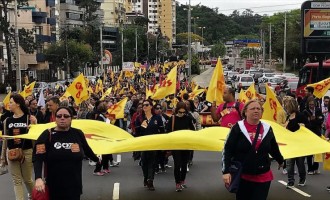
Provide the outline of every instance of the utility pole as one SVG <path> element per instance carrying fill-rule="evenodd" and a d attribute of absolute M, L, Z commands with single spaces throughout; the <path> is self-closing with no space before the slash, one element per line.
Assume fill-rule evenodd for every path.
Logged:
<path fill-rule="evenodd" d="M 188 11 L 188 64 L 189 68 L 188 69 L 188 77 L 192 76 L 191 75 L 191 62 L 192 64 L 191 59 L 192 59 L 191 52 L 191 0 L 189 0 Z"/>
<path fill-rule="evenodd" d="M 135 51 L 136 57 L 136 62 L 138 62 L 138 49 L 137 36 L 137 27 L 135 27 L 135 47 L 136 53 Z"/>
<path fill-rule="evenodd" d="M 122 23 L 121 38 L 121 53 L 122 59 L 121 57 L 122 65 L 123 67 L 124 59 L 124 24 Z"/>
<path fill-rule="evenodd" d="M 271 69 L 272 67 L 272 41 L 271 40 L 272 36 L 271 31 L 272 33 L 271 26 L 272 26 L 270 22 L 269 27 L 269 44 L 270 42 L 269 47 L 269 65 Z"/>
<path fill-rule="evenodd" d="M 19 43 L 18 23 L 18 11 L 17 6 L 18 8 L 17 1 L 18 0 L 15 0 L 14 3 L 15 21 L 15 31 L 16 49 L 16 82 L 16 91 L 21 91 L 21 79 L 20 62 Z"/>
<path fill-rule="evenodd" d="M 284 28 L 284 45 L 283 60 L 283 73 L 285 73 L 286 67 L 286 44 L 287 32 L 286 28 L 287 30 L 287 16 L 285 11 L 285 15 Z"/>
<path fill-rule="evenodd" d="M 100 50 L 101 64 L 101 69 L 103 70 L 103 74 L 105 71 L 103 61 L 103 26 L 104 25 L 100 26 Z"/>
<path fill-rule="evenodd" d="M 265 57 L 266 52 L 265 45 L 265 33 L 262 29 L 262 67 L 265 68 L 265 61 L 266 55 Z"/>
<path fill-rule="evenodd" d="M 70 77 L 70 71 L 69 60 L 68 45 L 68 25 L 65 30 L 65 41 L 66 57 L 66 69 L 67 73 L 66 74 L 66 79 L 68 80 Z"/>

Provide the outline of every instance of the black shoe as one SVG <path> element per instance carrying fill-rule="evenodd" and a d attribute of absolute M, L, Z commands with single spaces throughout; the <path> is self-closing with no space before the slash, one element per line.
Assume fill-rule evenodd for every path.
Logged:
<path fill-rule="evenodd" d="M 326 189 L 328 191 L 330 191 L 330 186 L 327 186 Z"/>
<path fill-rule="evenodd" d="M 305 186 L 306 182 L 306 179 L 304 178 L 302 179 L 300 179 L 298 185 L 301 186 Z"/>
<path fill-rule="evenodd" d="M 144 179 L 144 187 L 147 187 L 148 185 L 147 179 Z"/>
<path fill-rule="evenodd" d="M 150 178 L 147 182 L 147 186 L 150 191 L 154 191 L 155 189 L 154 185 L 153 184 L 153 180 L 150 180 Z"/>
<path fill-rule="evenodd" d="M 294 186 L 294 182 L 288 182 L 286 187 L 289 188 L 295 187 Z"/>

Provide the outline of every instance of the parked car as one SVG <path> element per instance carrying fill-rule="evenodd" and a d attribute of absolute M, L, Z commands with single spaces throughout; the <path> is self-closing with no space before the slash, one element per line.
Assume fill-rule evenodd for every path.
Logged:
<path fill-rule="evenodd" d="M 259 84 L 259 88 L 258 86 L 259 93 L 266 94 L 266 88 L 265 84 L 266 84 L 274 91 L 277 87 L 283 80 L 282 78 L 274 77 L 270 77 L 268 78 L 263 78 Z"/>
<path fill-rule="evenodd" d="M 263 73 L 261 77 L 258 78 L 258 81 L 259 83 L 262 82 L 263 79 L 266 78 L 274 77 L 275 73 Z"/>
<path fill-rule="evenodd" d="M 243 74 L 239 74 L 241 75 L 237 75 L 236 79 L 233 85 L 234 85 L 235 90 L 239 92 L 240 92 L 241 89 L 247 89 L 250 85 L 254 83 L 254 80 L 252 76 L 251 75 Z"/>

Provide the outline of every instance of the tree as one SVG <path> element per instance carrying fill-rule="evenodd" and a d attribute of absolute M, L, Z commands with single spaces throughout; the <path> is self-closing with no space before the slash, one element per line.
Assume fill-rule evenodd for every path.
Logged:
<path fill-rule="evenodd" d="M 212 57 L 220 57 L 218 56 L 223 57 L 225 55 L 226 51 L 226 49 L 223 43 L 219 42 L 218 43 L 212 46 L 211 51 L 211 53 L 210 51 Z"/>
<path fill-rule="evenodd" d="M 188 44 L 188 33 L 179 33 L 178 35 L 177 33 L 176 40 L 177 40 L 177 44 Z M 193 42 L 195 41 L 199 41 L 201 42 L 205 39 L 200 36 L 192 33 L 191 36 L 191 41 Z"/>
<path fill-rule="evenodd" d="M 60 41 L 56 43 L 51 44 L 48 49 L 44 50 L 44 53 L 47 61 L 52 63 L 55 67 L 60 67 L 64 70 L 66 70 L 65 67 L 67 56 L 66 49 L 68 52 L 68 59 L 71 73 L 72 72 L 81 71 L 81 70 L 84 66 L 86 63 L 91 61 L 93 57 L 93 53 L 90 45 L 85 43 L 78 42 L 74 40 L 68 40 L 67 44 L 65 41 Z"/>

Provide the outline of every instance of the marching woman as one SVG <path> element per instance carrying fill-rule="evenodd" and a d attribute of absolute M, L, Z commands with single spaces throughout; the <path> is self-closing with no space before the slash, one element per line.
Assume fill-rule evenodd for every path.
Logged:
<path fill-rule="evenodd" d="M 11 139 L 7 140 L 8 154 L 8 162 L 9 170 L 11 174 L 13 181 L 14 185 L 14 189 L 16 200 L 24 200 L 23 181 L 30 197 L 33 188 L 32 169 L 33 168 L 32 161 L 32 147 L 33 149 L 32 141 L 28 139 Z M 28 128 L 29 124 L 36 124 L 37 120 L 35 116 L 29 115 L 29 111 L 22 96 L 18 94 L 12 94 L 10 97 L 9 107 L 11 112 L 13 112 L 13 116 L 6 119 L 4 123 L 4 131 L 5 135 L 15 136 L 16 135 L 26 134 L 28 132 Z M 22 151 L 22 156 L 13 159 L 10 155 L 18 155 L 16 151 Z"/>
<path fill-rule="evenodd" d="M 143 111 L 141 115 L 137 117 L 136 124 L 135 122 L 136 128 L 136 135 L 139 136 L 143 136 L 161 133 L 165 133 L 162 119 L 160 115 L 156 115 L 153 108 L 152 101 L 150 100 L 144 100 L 142 106 L 143 104 Z M 144 186 L 148 188 L 148 189 L 152 191 L 155 190 L 153 183 L 154 179 L 155 170 L 154 166 L 155 166 L 157 151 L 142 151 L 141 154 L 141 161 L 144 178 Z"/>
<path fill-rule="evenodd" d="M 48 187 L 50 196 L 50 200 L 79 200 L 82 193 L 82 162 L 84 155 L 100 165 L 99 160 L 90 148 L 82 131 L 71 127 L 72 117 L 73 117 L 71 109 L 67 107 L 59 107 L 55 113 L 56 121 L 56 127 L 44 131 L 37 140 L 33 153 L 33 160 L 35 176 L 35 187 L 38 192 L 45 192 L 45 183 L 42 178 L 43 164 L 45 164 L 46 172 L 46 184 Z"/>
<path fill-rule="evenodd" d="M 261 104 L 256 100 L 251 100 L 245 104 L 242 113 L 243 120 L 239 121 L 232 127 L 225 144 L 223 152 L 222 163 L 223 180 L 226 186 L 229 186 L 233 180 L 229 170 L 232 161 L 239 161 L 242 165 L 242 173 L 239 178 L 240 178 L 239 186 L 236 195 L 236 200 L 266 200 L 267 198 L 271 182 L 273 179 L 273 174 L 270 168 L 271 162 L 269 155 L 270 155 L 279 163 L 279 168 L 283 166 L 283 157 L 281 154 L 272 129 L 268 124 L 260 121 L 263 111 Z"/>
<path fill-rule="evenodd" d="M 189 150 L 172 150 L 172 154 L 174 162 L 174 174 L 176 185 L 176 190 L 177 192 L 182 191 L 182 188 L 186 188 L 185 181 L 187 171 L 187 167 L 190 156 L 191 151 Z M 175 109 L 175 113 L 170 119 L 167 125 L 167 131 L 188 130 L 195 130 L 195 125 L 194 127 L 193 119 L 188 113 L 187 107 L 185 103 L 183 102 L 179 102 L 176 107 Z"/>

